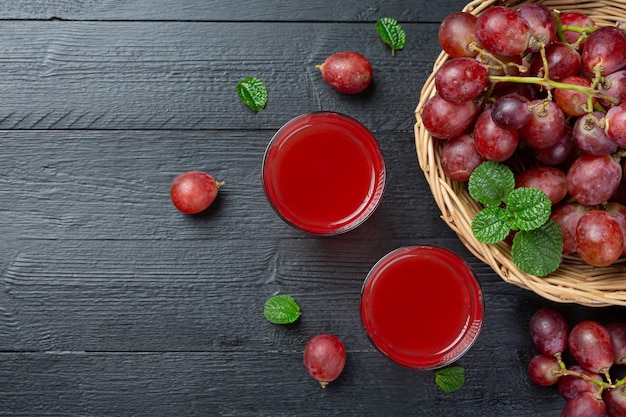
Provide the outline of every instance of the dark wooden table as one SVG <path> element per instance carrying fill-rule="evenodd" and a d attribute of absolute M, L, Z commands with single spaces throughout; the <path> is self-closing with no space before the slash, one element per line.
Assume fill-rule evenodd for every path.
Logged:
<path fill-rule="evenodd" d="M 558 416 L 564 403 L 554 388 L 535 387 L 526 376 L 526 365 L 535 352 L 527 333 L 528 318 L 541 306 L 555 306 L 573 321 L 585 318 L 626 318 L 624 309 L 557 305 L 505 282 L 470 254 L 444 224 L 417 163 L 413 134 L 414 112 L 420 90 L 439 51 L 437 25 L 449 13 L 463 8 L 462 0 L 331 1 L 101 0 L 21 0 L 0 2 L 0 416 L 16 416 Z M 434 373 L 411 371 L 392 364 L 372 347 L 361 329 L 358 311 L 360 288 L 366 273 L 381 256 L 400 246 L 418 243 L 438 244 L 461 253 L 476 270 L 485 292 L 486 317 L 483 331 L 474 347 L 457 363 L 466 368 L 467 382 L 457 393 L 445 394 L 434 383 Z M 310 237 L 289 227 L 277 217 L 266 201 L 260 181 L 261 161 L 269 138 L 288 119 L 311 110 L 333 110 L 353 116 L 369 127 L 379 139 L 388 165 L 387 189 L 380 207 L 367 222 L 352 232 L 332 238 Z M 340 95 L 325 84 L 316 68 L 330 53 L 351 49 L 365 54 L 373 64 L 376 81 L 366 93 L 356 96 Z M 176 211 L 169 200 L 169 184 L 177 174 L 192 169 L 206 170 L 226 182 L 214 206 L 201 216 L 186 216 Z M 324 391 L 307 375 L 302 363 L 302 349 L 311 336 L 327 332 L 341 336 L 349 355 L 344 373 Z M 296 325 L 272 326 L 261 314 L 266 298 L 279 292 L 294 295 L 304 313 Z M 264 80 L 270 93 L 267 108 L 255 114 L 239 101 L 234 86 L 248 75 Z M 374 24 L 383 15 L 397 18 L 407 31 L 407 46 L 394 57 L 379 39 Z"/>

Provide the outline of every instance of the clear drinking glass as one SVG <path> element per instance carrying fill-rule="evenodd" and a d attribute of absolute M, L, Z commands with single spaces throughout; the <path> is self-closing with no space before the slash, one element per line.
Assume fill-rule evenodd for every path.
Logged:
<path fill-rule="evenodd" d="M 351 117 L 333 112 L 320 111 L 301 115 L 291 120 L 278 130 L 271 140 L 266 150 L 263 162 L 262 175 L 264 191 L 271 206 L 283 220 L 295 228 L 313 235 L 336 235 L 353 229 L 364 222 L 378 207 L 384 191 L 386 174 L 385 163 L 378 141 L 366 126 Z"/>
<path fill-rule="evenodd" d="M 376 263 L 367 276 L 362 287 L 360 313 L 363 326 L 370 340 L 378 350 L 395 362 L 405 367 L 418 370 L 433 369 L 445 366 L 455 361 L 473 345 L 481 330 L 484 316 L 484 306 L 481 286 L 470 266 L 457 254 L 445 248 L 429 245 L 418 245 L 399 248 L 389 253 Z"/>

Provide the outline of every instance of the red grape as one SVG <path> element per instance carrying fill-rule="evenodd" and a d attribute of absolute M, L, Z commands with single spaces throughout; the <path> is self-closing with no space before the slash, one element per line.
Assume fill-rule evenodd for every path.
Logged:
<path fill-rule="evenodd" d="M 625 176 L 623 176 L 617 189 L 613 195 L 611 197 L 610 201 L 617 202 L 621 204 L 626 204 L 626 180 Z M 626 168 L 623 167 L 623 169 L 626 169 Z"/>
<path fill-rule="evenodd" d="M 539 189 L 545 192 L 548 197 L 551 201 L 553 205 L 561 201 L 567 195 L 567 178 L 565 173 L 558 168 L 547 166 L 536 166 L 527 169 L 516 175 L 515 187 L 531 187 Z"/>
<path fill-rule="evenodd" d="M 519 7 L 517 11 L 520 16 L 528 23 L 531 31 L 531 39 L 528 52 L 537 52 L 541 49 L 539 43 L 550 45 L 557 40 L 556 28 L 557 24 L 552 11 L 545 6 L 537 3 L 525 4 Z"/>
<path fill-rule="evenodd" d="M 565 114 L 576 117 L 584 115 L 588 113 L 587 107 L 588 101 L 588 96 L 584 93 L 568 89 L 563 89 L 557 88 L 554 92 L 554 100 Z M 572 75 L 563 79 L 562 82 L 571 85 L 575 85 L 587 87 L 591 87 L 591 82 L 587 79 L 578 75 Z M 591 102 L 592 106 L 595 105 L 596 99 L 592 98 Z"/>
<path fill-rule="evenodd" d="M 224 182 L 217 182 L 210 174 L 199 171 L 188 171 L 177 176 L 170 185 L 170 196 L 173 203 L 177 209 L 186 214 L 196 214 L 205 210 L 212 204 L 216 197 L 219 188 Z"/>
<path fill-rule="evenodd" d="M 615 218 L 605 211 L 594 209 L 584 214 L 578 222 L 576 230 L 576 245 L 578 255 L 587 263 L 593 266 L 607 266 L 615 262 L 621 255 L 624 250 L 624 238 L 619 224 Z"/>
<path fill-rule="evenodd" d="M 443 50 L 452 58 L 459 57 L 474 57 L 478 54 L 478 50 L 470 50 L 469 45 L 475 41 L 475 28 L 477 17 L 471 13 L 459 11 L 447 15 L 443 20 L 439 28 L 438 35 L 439 42 Z"/>
<path fill-rule="evenodd" d="M 565 128 L 565 117 L 563 112 L 553 101 L 545 102 L 542 100 L 533 100 L 530 105 L 534 106 L 530 120 L 523 126 L 519 129 L 520 137 L 529 145 L 534 148 L 542 148 L 550 146 L 556 143 L 562 135 Z"/>
<path fill-rule="evenodd" d="M 541 164 L 551 166 L 569 166 L 578 156 L 579 151 L 573 142 L 572 131 L 571 127 L 566 125 L 560 138 L 552 145 L 542 148 L 534 148 L 533 153 L 535 157 Z"/>
<path fill-rule="evenodd" d="M 595 27 L 596 25 L 592 18 L 585 14 L 580 12 L 562 12 L 559 17 L 563 26 L 570 26 L 582 28 L 586 28 Z M 577 32 L 571 31 L 565 31 L 564 34 L 568 43 L 572 44 L 577 41 L 581 34 Z"/>
<path fill-rule="evenodd" d="M 614 217 L 618 223 L 622 231 L 624 238 L 624 249 L 621 255 L 626 255 L 626 205 L 615 201 L 613 201 L 608 203 L 605 209 L 607 213 L 608 213 Z"/>
<path fill-rule="evenodd" d="M 621 387 L 613 389 L 605 390 L 602 397 L 606 404 L 607 412 L 610 417 L 626 417 L 626 392 L 623 385 Z"/>
<path fill-rule="evenodd" d="M 603 107 L 608 109 L 609 108 L 626 102 L 626 69 L 624 69 L 604 76 L 599 86 L 599 91 L 609 96 L 616 98 L 619 101 L 616 103 L 612 103 L 608 100 L 602 98 L 599 100 Z"/>
<path fill-rule="evenodd" d="M 311 377 L 320 383 L 321 387 L 324 388 L 331 382 L 338 378 L 343 370 L 346 360 L 346 353 L 344 345 L 338 337 L 328 334 L 322 334 L 316 336 L 309 340 L 305 347 L 303 357 L 305 368 Z"/>
<path fill-rule="evenodd" d="M 607 329 L 598 322 L 590 320 L 585 320 L 576 324 L 570 332 L 568 341 L 569 345 L 569 349 L 575 360 L 584 368 L 592 372 L 603 374 L 607 372 L 614 363 L 614 354 L 610 335 Z"/>
<path fill-rule="evenodd" d="M 593 74 L 597 71 L 602 75 L 608 75 L 623 68 L 626 64 L 626 34 L 622 29 L 612 26 L 603 26 L 592 32 L 584 42 L 581 55 L 582 63 L 586 71 Z"/>
<path fill-rule="evenodd" d="M 617 144 L 622 147 L 626 147 L 626 102 L 617 106 L 609 109 L 606 114 L 606 120 L 605 130 L 607 137 Z"/>
<path fill-rule="evenodd" d="M 583 392 L 574 398 L 567 401 L 561 413 L 561 417 L 606 417 L 606 406 L 603 400 L 598 398 L 593 394 L 589 392 Z"/>
<path fill-rule="evenodd" d="M 472 100 L 478 96 L 486 87 L 488 83 L 488 73 L 486 68 L 479 62 L 472 58 L 463 57 L 461 58 L 454 58 L 445 62 L 437 72 L 435 76 L 435 84 L 437 91 L 442 98 L 450 102 L 459 103 Z"/>
<path fill-rule="evenodd" d="M 618 146 L 615 142 L 608 138 L 603 127 L 599 126 L 597 122 L 603 116 L 602 112 L 596 111 L 592 113 L 594 117 L 587 115 L 577 118 L 572 130 L 572 134 L 574 141 L 578 148 L 584 152 L 591 155 L 600 155 L 609 154 L 616 150 Z"/>
<path fill-rule="evenodd" d="M 601 387 L 596 383 L 583 378 L 577 375 L 565 375 L 558 380 L 557 388 L 562 397 L 567 400 L 574 398 L 583 392 L 589 392 L 595 394 L 599 393 Z M 602 376 L 599 374 L 587 370 L 578 365 L 572 365 L 566 369 L 583 374 L 598 381 L 603 381 Z"/>
<path fill-rule="evenodd" d="M 622 323 L 614 322 L 611 322 L 604 325 L 609 332 L 613 348 L 614 356 L 614 364 L 626 364 L 626 324 Z"/>
<path fill-rule="evenodd" d="M 443 170 L 450 179 L 461 182 L 467 181 L 473 171 L 485 159 L 478 152 L 475 146 L 474 139 L 467 133 L 445 141 L 441 149 L 440 162 Z"/>
<path fill-rule="evenodd" d="M 527 49 L 531 35 L 530 27 L 523 17 L 510 8 L 503 6 L 495 6 L 487 9 L 479 15 L 476 24 L 476 39 L 479 45 L 484 48 L 497 55 L 510 56 L 519 55 Z"/>
<path fill-rule="evenodd" d="M 529 121 L 531 117 L 531 113 L 528 107 L 529 101 L 526 97 L 516 94 L 510 94 L 498 97 L 491 107 L 492 111 L 491 115 L 496 125 L 503 129 L 508 129 L 515 130 L 520 128 Z"/>
<path fill-rule="evenodd" d="M 335 89 L 340 92 L 348 94 L 355 94 L 363 91 L 371 84 L 373 77 L 373 70 L 371 64 L 367 58 L 357 52 L 349 51 L 344 51 L 330 55 L 322 64 L 317 66 L 321 71 L 324 80 Z"/>
<path fill-rule="evenodd" d="M 480 110 L 478 105 L 473 101 L 469 101 L 461 103 L 453 103 L 445 100 L 438 94 L 436 94 L 425 103 L 423 108 L 421 117 L 425 128 L 435 137 L 442 139 L 449 139 L 460 135 L 466 131 L 472 124 L 475 120 Z"/>
<path fill-rule="evenodd" d="M 540 352 L 546 355 L 553 355 L 564 352 L 567 347 L 569 327 L 565 319 L 562 314 L 555 310 L 550 308 L 544 307 L 535 312 L 529 321 L 529 333 L 534 344 Z"/>
<path fill-rule="evenodd" d="M 518 131 L 514 130 L 502 129 L 495 124 L 491 115 L 491 108 L 487 108 L 481 113 L 476 121 L 474 128 L 474 138 L 476 149 L 485 159 L 498 162 L 504 161 L 511 157 L 516 150 L 518 145 L 519 139 Z"/>
<path fill-rule="evenodd" d="M 560 369 L 559 363 L 554 357 L 543 354 L 539 354 L 532 358 L 528 366 L 528 373 L 532 381 L 536 384 L 542 386 L 550 386 L 558 382 L 559 377 L 557 373 Z"/>
<path fill-rule="evenodd" d="M 608 200 L 614 193 L 619 185 L 622 175 L 622 169 L 620 165 L 614 158 L 609 155 L 582 155 L 573 162 L 567 172 L 568 182 L 568 191 L 573 198 L 581 204 L 588 205 L 595 205 L 600 204 Z"/>
<path fill-rule="evenodd" d="M 546 58 L 548 65 L 548 78 L 557 81 L 561 81 L 570 76 L 576 75 L 580 72 L 581 66 L 581 57 L 574 47 L 567 43 L 561 42 L 556 42 L 549 45 L 545 48 Z M 541 56 L 537 53 L 531 61 L 530 70 L 531 75 L 543 77 L 545 74 L 544 64 Z"/>
<path fill-rule="evenodd" d="M 579 220 L 588 210 L 586 206 L 573 202 L 559 204 L 553 208 L 550 218 L 552 220 L 561 228 L 563 245 L 562 252 L 564 254 L 568 254 L 577 252 L 577 248 L 575 239 L 576 235 L 576 228 Z"/>

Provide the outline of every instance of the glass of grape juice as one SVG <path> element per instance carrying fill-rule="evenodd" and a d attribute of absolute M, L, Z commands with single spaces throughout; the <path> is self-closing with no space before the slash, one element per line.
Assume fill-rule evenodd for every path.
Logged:
<path fill-rule="evenodd" d="M 374 346 L 395 363 L 414 370 L 425 370 L 443 367 L 457 360 L 473 345 L 481 330 L 484 316 L 484 306 L 481 286 L 471 268 L 459 255 L 445 248 L 429 245 L 418 245 L 399 248 L 387 254 L 376 263 L 365 279 L 361 293 L 360 315 L 365 332 Z"/>
<path fill-rule="evenodd" d="M 354 118 L 336 112 L 318 111 L 298 116 L 288 122 L 275 133 L 266 150 L 263 162 L 262 175 L 264 191 L 271 206 L 284 221 L 297 229 L 313 235 L 326 236 L 347 232 L 362 224 L 377 208 L 384 192 L 386 174 L 385 163 L 378 141 L 368 128 Z"/>

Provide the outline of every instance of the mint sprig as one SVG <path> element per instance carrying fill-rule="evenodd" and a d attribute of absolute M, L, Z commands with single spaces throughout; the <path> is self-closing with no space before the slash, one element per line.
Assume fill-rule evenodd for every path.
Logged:
<path fill-rule="evenodd" d="M 301 313 L 300 307 L 294 299 L 294 298 L 286 294 L 279 294 L 271 297 L 267 300 L 264 306 L 264 315 L 268 321 L 274 324 L 289 324 L 295 322 L 300 317 Z"/>
<path fill-rule="evenodd" d="M 454 392 L 461 388 L 465 381 L 465 371 L 463 367 L 457 366 L 451 366 L 439 369 L 435 371 L 435 384 L 445 392 L 450 393 Z"/>
<path fill-rule="evenodd" d="M 382 17 L 376 23 L 376 30 L 383 42 L 391 47 L 392 56 L 394 56 L 396 51 L 403 49 L 406 43 L 406 33 L 402 26 L 397 21 L 397 20 L 390 17 Z"/>
<path fill-rule="evenodd" d="M 254 111 L 257 112 L 263 109 L 267 103 L 268 95 L 265 84 L 259 79 L 255 77 L 247 77 L 239 82 L 237 85 L 237 93 L 241 101 Z"/>
<path fill-rule="evenodd" d="M 515 232 L 511 250 L 512 261 L 523 271 L 536 276 L 545 276 L 557 269 L 562 261 L 562 232 L 559 226 L 550 219 L 552 204 L 544 191 L 535 188 L 525 187 L 515 188 L 514 173 L 505 165 L 491 161 L 486 161 L 479 165 L 473 172 L 469 179 L 468 188 L 470 195 L 484 206 L 472 220 L 472 231 L 476 239 L 485 244 L 493 244 L 504 240 L 511 232 Z"/>

